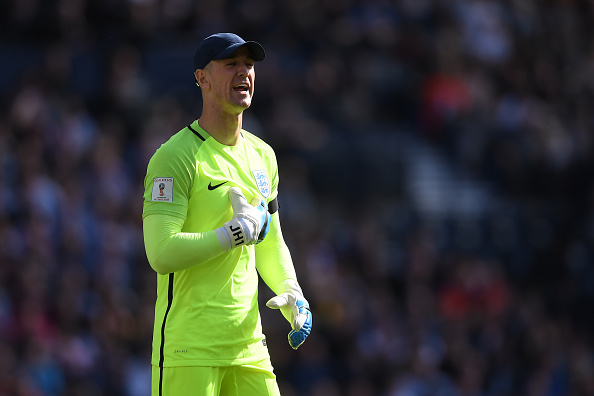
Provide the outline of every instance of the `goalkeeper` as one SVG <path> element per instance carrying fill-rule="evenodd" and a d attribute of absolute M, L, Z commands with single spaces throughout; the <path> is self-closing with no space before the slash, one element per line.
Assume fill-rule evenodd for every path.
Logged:
<path fill-rule="evenodd" d="M 152 359 L 152 396 L 280 395 L 261 325 L 258 302 L 258 273 L 276 295 L 267 304 L 270 308 L 279 309 L 292 326 L 288 338 L 290 346 L 296 349 L 303 343 L 311 330 L 312 316 L 297 280 L 290 253 L 284 241 L 278 215 L 278 172 L 275 154 L 271 147 L 254 135 L 242 129 L 242 112 L 250 106 L 254 90 L 255 73 L 254 64 L 266 58 L 262 45 L 230 33 L 220 33 L 205 38 L 198 46 L 194 55 L 195 82 L 201 89 L 203 104 L 201 117 L 174 135 L 155 152 L 148 165 L 144 186 L 143 229 L 146 254 L 151 267 L 157 272 L 157 297 L 155 307 Z"/>

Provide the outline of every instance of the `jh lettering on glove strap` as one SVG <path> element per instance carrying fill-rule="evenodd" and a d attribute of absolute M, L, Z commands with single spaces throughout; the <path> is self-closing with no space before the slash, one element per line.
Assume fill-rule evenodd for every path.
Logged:
<path fill-rule="evenodd" d="M 241 228 L 239 226 L 235 228 L 231 225 L 229 227 L 232 233 L 235 237 L 235 244 L 236 246 L 241 244 L 244 242 L 243 235 Z"/>

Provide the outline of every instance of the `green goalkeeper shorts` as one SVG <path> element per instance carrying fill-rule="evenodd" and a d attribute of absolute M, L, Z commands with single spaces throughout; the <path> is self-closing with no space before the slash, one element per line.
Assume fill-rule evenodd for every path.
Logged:
<path fill-rule="evenodd" d="M 255 364 L 249 365 L 218 367 L 169 367 L 161 368 L 157 366 L 152 366 L 152 391 L 151 396 L 281 396 L 272 366 L 269 358 Z"/>

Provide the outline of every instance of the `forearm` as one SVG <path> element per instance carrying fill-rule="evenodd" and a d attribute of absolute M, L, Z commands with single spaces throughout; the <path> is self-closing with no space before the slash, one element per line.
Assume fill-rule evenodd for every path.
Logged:
<path fill-rule="evenodd" d="M 282 286 L 288 279 L 297 282 L 297 278 L 290 252 L 283 238 L 278 213 L 272 215 L 272 222 L 270 230 L 265 240 L 256 246 L 256 267 L 262 279 L 275 294 L 279 294 L 285 291 Z"/>
<path fill-rule="evenodd" d="M 269 235 L 256 249 L 256 265 L 261 277 L 276 295 L 267 302 L 268 308 L 278 309 L 291 325 L 292 330 L 288 334 L 289 345 L 294 349 L 299 348 L 310 334 L 312 326 L 312 313 L 299 285 L 288 247 L 283 239 L 277 213 L 273 218 Z"/>
<path fill-rule="evenodd" d="M 184 221 L 174 216 L 155 214 L 143 218 L 143 231 L 146 254 L 150 265 L 158 274 L 165 274 L 182 270 L 208 261 L 222 254 L 223 250 L 214 230 L 205 232 L 195 233 L 180 232 Z"/>

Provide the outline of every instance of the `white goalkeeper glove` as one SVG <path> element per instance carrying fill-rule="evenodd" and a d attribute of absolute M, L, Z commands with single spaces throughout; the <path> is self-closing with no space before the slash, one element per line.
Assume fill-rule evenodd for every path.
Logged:
<path fill-rule="evenodd" d="M 244 245 L 249 245 L 261 242 L 265 237 L 269 231 L 271 219 L 270 215 L 264 202 L 256 197 L 252 200 L 252 204 L 248 203 L 240 188 L 236 187 L 231 187 L 228 192 L 229 197 L 233 211 L 233 218 L 215 231 L 220 244 L 224 251 Z"/>
<path fill-rule="evenodd" d="M 288 341 L 291 347 L 296 350 L 304 342 L 311 332 L 312 322 L 312 314 L 307 301 L 303 296 L 301 289 L 297 283 L 292 280 L 287 280 L 280 288 L 285 291 L 270 299 L 266 304 L 269 308 L 276 309 L 280 309 L 282 314 L 290 322 L 292 329 L 288 335 Z"/>

